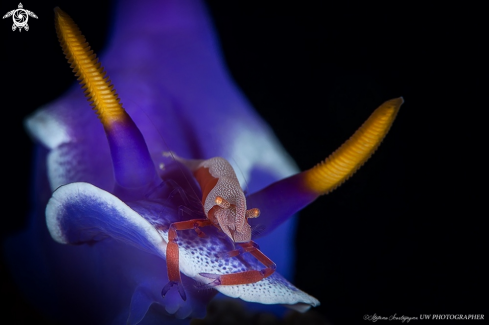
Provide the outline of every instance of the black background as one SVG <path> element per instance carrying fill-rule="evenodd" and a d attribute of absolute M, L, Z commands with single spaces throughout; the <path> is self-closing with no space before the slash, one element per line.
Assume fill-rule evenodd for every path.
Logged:
<path fill-rule="evenodd" d="M 482 305 L 488 305 L 482 278 L 482 260 L 487 258 L 486 232 L 482 224 L 488 216 L 480 206 L 487 193 L 484 180 L 486 160 L 482 154 L 486 149 L 485 116 L 487 87 L 482 90 L 487 53 L 483 53 L 487 27 L 480 8 L 463 5 L 456 7 L 416 6 L 398 1 L 392 8 L 368 5 L 303 2 L 291 5 L 280 2 L 232 1 L 207 1 L 220 39 L 225 60 L 236 82 L 257 110 L 272 127 L 287 150 L 302 170 L 312 167 L 340 146 L 383 101 L 403 95 L 405 102 L 391 131 L 375 155 L 354 177 L 333 193 L 318 200 L 302 212 L 296 237 L 297 261 L 295 285 L 322 301 L 316 311 L 333 324 L 365 323 L 363 314 L 418 316 L 422 313 L 482 313 Z M 53 7 L 59 6 L 73 17 L 96 52 L 101 54 L 110 22 L 110 1 L 83 1 L 23 1 L 24 8 L 35 12 L 40 19 L 29 19 L 30 31 L 12 32 L 10 18 L 1 21 L 0 30 L 2 85 L 2 176 L 3 191 L 2 236 L 23 227 L 27 213 L 32 144 L 23 129 L 23 119 L 40 106 L 58 97 L 72 84 L 74 79 L 57 42 L 53 22 Z M 2 263 L 2 295 L 9 301 L 3 314 L 22 319 L 34 314 L 11 285 Z M 0 6 L 2 15 L 18 6 L 17 2 L 4 0 Z"/>

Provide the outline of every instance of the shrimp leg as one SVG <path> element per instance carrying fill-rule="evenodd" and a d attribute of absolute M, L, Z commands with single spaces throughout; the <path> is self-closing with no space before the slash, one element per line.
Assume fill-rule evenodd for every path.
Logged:
<path fill-rule="evenodd" d="M 276 264 L 259 250 L 257 244 L 252 241 L 245 243 L 236 243 L 243 248 L 244 252 L 248 252 L 254 256 L 259 261 L 266 267 L 261 270 L 250 270 L 236 273 L 219 275 L 220 274 L 204 273 L 200 273 L 201 276 L 215 280 L 207 285 L 209 286 L 226 285 L 239 285 L 255 283 L 273 274 L 276 269 Z"/>
<path fill-rule="evenodd" d="M 169 228 L 168 238 L 168 242 L 166 250 L 167 270 L 169 281 L 163 288 L 161 292 L 163 298 L 171 288 L 176 285 L 182 300 L 186 301 L 186 295 L 181 280 L 179 265 L 179 248 L 177 242 L 178 237 L 176 231 L 194 229 L 199 236 L 202 237 L 206 235 L 199 228 L 212 225 L 211 221 L 207 219 L 195 219 L 186 221 L 172 223 Z"/>

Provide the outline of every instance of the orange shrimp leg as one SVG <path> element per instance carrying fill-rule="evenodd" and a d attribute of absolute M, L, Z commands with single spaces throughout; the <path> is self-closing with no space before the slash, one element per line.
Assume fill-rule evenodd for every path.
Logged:
<path fill-rule="evenodd" d="M 206 235 L 199 228 L 212 225 L 211 221 L 207 219 L 195 219 L 186 221 L 172 223 L 170 226 L 168 236 L 168 242 L 166 250 L 167 270 L 169 281 L 162 289 L 161 294 L 164 297 L 171 288 L 176 285 L 182 300 L 186 301 L 186 295 L 182 285 L 179 267 L 179 248 L 177 242 L 178 237 L 176 231 L 194 229 L 199 236 L 202 237 Z"/>
<path fill-rule="evenodd" d="M 221 275 L 217 274 L 207 273 L 200 273 L 200 275 L 207 278 L 214 279 L 214 281 L 208 284 L 209 286 L 226 285 L 241 285 L 246 284 L 255 283 L 269 276 L 274 273 L 276 268 L 276 264 L 266 256 L 258 249 L 256 244 L 252 241 L 245 243 L 237 243 L 242 247 L 244 252 L 248 252 L 251 254 L 267 268 L 260 270 L 252 270 L 241 272 Z"/>

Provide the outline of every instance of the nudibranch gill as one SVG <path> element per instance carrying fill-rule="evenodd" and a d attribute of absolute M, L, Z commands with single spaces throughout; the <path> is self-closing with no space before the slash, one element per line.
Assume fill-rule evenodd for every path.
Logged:
<path fill-rule="evenodd" d="M 50 310 L 51 314 L 62 313 L 65 320 L 74 317 L 67 314 L 78 309 L 62 310 L 67 303 L 63 300 L 71 294 L 90 293 L 90 299 L 76 298 L 69 303 L 80 304 L 78 310 L 90 309 L 92 323 L 145 324 L 156 320 L 185 319 L 204 316 L 206 305 L 218 291 L 228 296 L 263 304 L 282 304 L 302 312 L 319 304 L 318 300 L 296 288 L 276 271 L 276 265 L 254 241 L 269 234 L 316 198 L 333 190 L 353 174 L 374 152 L 389 130 L 403 102 L 402 98 L 390 100 L 379 106 L 353 136 L 323 162 L 310 169 L 276 181 L 255 188 L 246 196 L 242 190 L 233 168 L 225 158 L 205 154 L 188 156 L 189 150 L 171 146 L 171 152 L 163 150 L 167 146 L 155 143 L 148 128 L 158 128 L 158 122 L 143 125 L 124 109 L 109 78 L 76 25 L 66 13 L 56 7 L 55 12 L 56 29 L 61 46 L 94 109 L 107 141 L 97 136 L 96 141 L 85 141 L 92 133 L 101 134 L 95 125 L 71 137 L 73 130 L 65 130 L 70 141 L 57 143 L 56 148 L 47 157 L 47 177 L 52 193 L 45 210 L 45 220 L 49 234 L 56 242 L 49 256 L 63 256 L 65 265 L 51 276 L 70 286 L 58 290 L 58 307 Z M 31 123 L 57 124 L 40 114 Z M 76 121 L 79 117 L 65 108 L 61 116 Z M 82 314 L 77 322 L 87 321 L 88 316 Z M 84 130 L 83 118 L 76 123 Z M 62 165 L 62 171 L 52 167 Z M 99 169 L 95 175 L 89 171 Z"/>

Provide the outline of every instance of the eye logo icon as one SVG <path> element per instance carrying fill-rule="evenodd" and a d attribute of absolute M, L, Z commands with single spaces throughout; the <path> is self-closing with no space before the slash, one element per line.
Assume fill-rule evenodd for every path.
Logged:
<path fill-rule="evenodd" d="M 28 17 L 30 16 L 37 19 L 39 17 L 36 15 L 31 11 L 23 9 L 23 7 L 22 3 L 19 3 L 18 8 L 10 11 L 6 13 L 3 17 L 3 19 L 7 18 L 11 16 L 12 16 L 13 20 L 12 31 L 16 31 L 17 27 L 20 33 L 23 27 L 27 32 L 29 29 L 29 27 L 27 23 L 28 21 Z"/>

